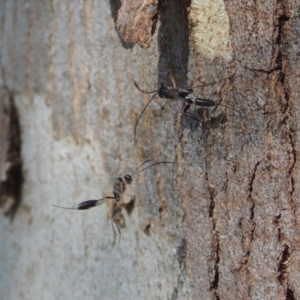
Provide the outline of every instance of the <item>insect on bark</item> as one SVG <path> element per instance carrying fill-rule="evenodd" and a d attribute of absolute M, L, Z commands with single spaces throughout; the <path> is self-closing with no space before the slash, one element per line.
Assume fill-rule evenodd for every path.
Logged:
<path fill-rule="evenodd" d="M 161 84 L 158 90 L 148 91 L 144 90 L 140 88 L 136 81 L 134 81 L 135 87 L 140 91 L 145 94 L 153 94 L 139 115 L 135 124 L 134 131 L 134 138 L 136 141 L 136 136 L 137 126 L 140 119 L 147 108 L 156 95 L 162 98 L 168 99 L 166 103 L 163 105 L 162 110 L 166 104 L 170 101 L 179 101 L 177 100 L 183 101 L 183 105 L 181 111 L 181 113 L 185 115 L 190 118 L 195 119 L 189 114 L 187 112 L 191 105 L 199 106 L 204 107 L 211 107 L 219 105 L 230 109 L 239 113 L 239 111 L 230 107 L 216 102 L 210 99 L 195 97 L 193 94 L 193 89 L 189 88 L 182 88 L 172 87 Z M 198 119 L 197 121 L 201 123 Z"/>
<path fill-rule="evenodd" d="M 111 220 L 112 227 L 114 235 L 113 247 L 112 247 L 111 251 L 113 250 L 116 240 L 117 233 L 115 227 L 116 227 L 121 239 L 121 232 L 120 228 L 124 226 L 124 218 L 122 213 L 122 209 L 125 208 L 134 202 L 135 198 L 135 187 L 133 183 L 133 176 L 138 173 L 143 171 L 156 165 L 163 164 L 174 164 L 174 162 L 164 161 L 158 162 L 154 162 L 150 165 L 141 169 L 142 166 L 151 161 L 153 161 L 152 159 L 148 159 L 141 164 L 132 175 L 128 174 L 122 177 L 118 177 L 115 182 L 113 186 L 112 196 L 109 196 L 99 199 L 86 200 L 78 204 L 77 207 L 65 207 L 56 205 L 52 205 L 55 207 L 72 210 L 86 210 L 91 208 L 96 207 L 108 200 L 112 201 L 111 203 L 109 217 Z"/>

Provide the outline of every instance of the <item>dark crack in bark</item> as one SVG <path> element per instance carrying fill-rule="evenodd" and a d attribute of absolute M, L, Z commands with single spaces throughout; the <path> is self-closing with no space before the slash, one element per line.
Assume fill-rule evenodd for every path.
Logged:
<path fill-rule="evenodd" d="M 288 287 L 287 290 L 286 296 L 286 300 L 296 300 L 296 298 L 294 296 L 294 291 Z"/>
<path fill-rule="evenodd" d="M 290 250 L 289 246 L 285 245 L 284 249 L 281 254 L 280 262 L 279 263 L 278 270 L 279 274 L 277 279 L 281 285 L 285 284 L 288 276 L 287 268 L 288 262 L 288 260 L 290 256 Z"/>
<path fill-rule="evenodd" d="M 0 91 L 0 142 L 1 146 L 0 153 L 0 207 L 5 215 L 13 218 L 21 201 L 21 195 L 23 179 L 21 151 L 21 136 L 18 111 L 15 105 L 13 95 L 3 88 Z"/>
<path fill-rule="evenodd" d="M 252 205 L 249 210 L 249 218 L 251 226 L 250 225 L 249 231 L 245 239 L 244 240 L 248 242 L 246 244 L 245 242 L 245 247 L 246 253 L 242 262 L 241 268 L 245 268 L 248 274 L 248 280 L 250 283 L 251 279 L 249 277 L 251 276 L 248 269 L 248 263 L 251 252 L 251 245 L 254 238 L 255 227 L 256 225 L 254 221 L 253 222 L 255 215 L 255 203 L 252 197 L 253 189 L 253 185 L 256 178 L 257 171 L 261 161 L 258 161 L 255 166 L 252 175 L 249 185 L 249 189 L 248 198 Z M 249 283 L 248 290 L 248 295 L 250 299 L 251 297 L 251 286 Z"/>
<path fill-rule="evenodd" d="M 220 256 L 220 252 L 219 235 L 216 233 L 215 232 L 213 239 L 213 243 L 214 255 L 213 253 L 215 263 L 214 266 L 214 278 L 212 282 L 211 281 L 210 289 L 213 295 L 214 299 L 218 300 L 221 298 L 219 298 L 217 290 L 218 290 L 219 278 L 219 268 Z"/>
<path fill-rule="evenodd" d="M 212 247 L 211 254 L 212 252 L 211 258 L 214 262 L 213 271 L 213 279 L 210 284 L 210 291 L 211 291 L 214 298 L 214 299 L 219 300 L 218 291 L 217 293 L 219 281 L 219 273 L 220 251 L 220 246 L 219 235 L 216 229 L 217 222 L 215 217 L 214 215 L 215 205 L 214 196 L 214 192 L 213 190 L 209 188 L 210 195 L 209 216 L 212 220 L 213 227 L 212 230 L 213 234 L 212 241 Z M 207 180 L 208 182 L 208 177 Z"/>
<path fill-rule="evenodd" d="M 289 126 L 289 121 L 290 117 L 289 113 L 290 109 L 290 105 L 289 103 L 290 97 L 286 86 L 285 81 L 286 76 L 284 70 L 284 65 L 282 52 L 282 48 L 285 42 L 285 38 L 284 27 L 286 23 L 291 19 L 287 16 L 287 12 L 286 10 L 287 6 L 285 0 L 278 0 L 276 10 L 277 22 L 276 26 L 277 30 L 277 37 L 275 41 L 275 45 L 277 50 L 277 56 L 275 60 L 276 61 L 277 69 L 280 70 L 280 76 L 278 77 L 278 81 L 281 85 L 283 90 L 283 96 L 285 101 L 282 107 L 282 113 L 281 126 L 285 126 L 288 131 L 287 135 L 290 147 L 289 151 L 291 156 L 290 160 L 291 162 L 288 171 L 290 182 L 289 197 L 289 201 L 291 206 L 292 214 L 295 215 L 296 209 L 295 204 L 293 200 L 294 190 L 295 192 L 293 173 L 296 164 L 297 158 L 296 154 L 294 138 L 295 134 L 294 130 Z M 291 249 L 287 244 L 283 245 L 284 248 L 280 255 L 280 260 L 278 268 L 279 275 L 278 276 L 278 280 L 281 285 L 287 285 L 286 298 L 290 300 L 294 299 L 294 292 L 289 288 L 288 281 L 288 270 L 289 258 L 291 254 Z M 282 238 L 281 228 L 279 225 L 279 221 L 281 217 L 281 213 L 277 216 L 278 226 L 278 239 L 280 243 Z"/>

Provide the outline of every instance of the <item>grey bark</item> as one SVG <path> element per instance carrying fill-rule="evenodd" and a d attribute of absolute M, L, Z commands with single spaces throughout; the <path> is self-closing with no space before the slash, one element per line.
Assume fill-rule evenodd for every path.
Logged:
<path fill-rule="evenodd" d="M 21 132 L 21 151 L 23 174 L 22 199 L 13 219 L 0 216 L 0 299 L 300 299 L 299 278 L 300 274 L 299 261 L 299 136 L 298 132 L 299 100 L 299 7 L 296 1 L 243 2 L 239 1 L 160 1 L 157 29 L 149 50 L 126 43 L 116 31 L 118 1 L 4 1 L 0 2 L 0 43 L 1 87 L 11 95 L 11 103 L 17 108 Z M 87 199 L 96 199 L 111 194 L 115 178 L 131 172 L 147 158 L 176 161 L 176 168 L 161 165 L 136 175 L 135 206 L 131 213 L 124 211 L 126 225 L 112 252 L 113 234 L 106 204 L 87 211 L 72 211 L 55 208 L 52 204 L 71 207 Z M 192 109 L 193 119 L 178 114 L 181 104 L 175 103 L 161 110 L 164 100 L 156 98 L 142 118 L 137 131 L 137 144 L 133 140 L 133 130 L 137 117 L 149 98 L 134 87 L 134 79 L 145 89 L 153 90 L 162 82 L 179 86 L 203 86 L 194 90 L 196 95 L 221 103 L 212 109 Z M 6 167 L 2 145 L 0 166 L 1 184 L 5 184 Z M 9 136 L 7 129 L 0 132 L 1 141 Z M 7 124 L 7 120 L 1 119 L 0 124 Z"/>

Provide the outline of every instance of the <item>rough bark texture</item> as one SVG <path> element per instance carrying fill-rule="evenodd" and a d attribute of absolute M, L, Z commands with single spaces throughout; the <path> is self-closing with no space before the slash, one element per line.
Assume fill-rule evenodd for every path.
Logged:
<path fill-rule="evenodd" d="M 1 89 L 9 92 L 20 123 L 23 177 L 22 201 L 12 221 L 3 215 L 0 219 L 0 299 L 300 299 L 300 227 L 299 136 L 298 132 L 300 71 L 299 64 L 300 8 L 295 1 L 234 1 L 166 0 L 160 2 L 158 28 L 150 48 L 145 50 L 123 41 L 116 31 L 117 11 L 120 7 L 120 1 L 44 1 L 32 0 L 27 2 L 2 0 L 0 4 L 0 43 Z M 111 252 L 113 233 L 107 214 L 109 208 L 104 205 L 83 212 L 58 209 L 50 205 L 74 206 L 85 199 L 96 199 L 111 194 L 114 178 L 134 171 L 139 164 L 149 157 L 158 160 L 177 160 L 176 168 L 161 165 L 136 175 L 135 207 L 129 213 L 124 212 L 125 224 L 120 241 Z M 194 90 L 197 95 L 234 108 L 240 112 L 218 105 L 211 109 L 192 109 L 193 119 L 179 117 L 178 109 L 182 104 L 175 103 L 161 110 L 164 100 L 156 98 L 142 118 L 137 131 L 137 144 L 133 140 L 133 130 L 136 118 L 149 98 L 134 87 L 134 79 L 145 89 L 154 90 L 160 82 L 182 86 L 205 86 Z M 2 140 L 8 139 L 9 133 L 1 129 L 0 171 L 3 175 L 8 146 Z M 1 103 L 0 124 L 8 124 L 8 117 L 2 110 L 7 101 Z"/>

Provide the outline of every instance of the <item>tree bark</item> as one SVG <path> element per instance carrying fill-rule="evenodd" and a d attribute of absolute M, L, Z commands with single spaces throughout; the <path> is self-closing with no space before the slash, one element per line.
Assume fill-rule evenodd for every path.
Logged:
<path fill-rule="evenodd" d="M 16 190 L 22 186 L 22 199 L 13 219 L 0 216 L 0 299 L 300 299 L 299 228 L 299 136 L 298 132 L 299 100 L 299 43 L 300 29 L 299 6 L 293 0 L 260 2 L 183 0 L 158 2 L 158 24 L 150 48 L 142 49 L 116 31 L 119 10 L 124 1 L 42 1 L 32 0 L 27 2 L 2 0 L 0 4 L 0 64 L 1 68 L 0 87 L 10 95 L 11 108 L 17 110 L 13 118 L 21 130 L 21 145 L 15 145 L 21 151 L 23 175 L 16 182 Z M 131 212 L 124 211 L 125 227 L 121 229 L 121 239 L 110 252 L 114 238 L 106 204 L 87 211 L 74 211 L 55 208 L 51 204 L 72 207 L 85 200 L 101 198 L 112 194 L 114 179 L 127 173 L 131 174 L 148 157 L 158 161 L 175 161 L 177 166 L 160 165 L 134 175 L 135 185 L 135 204 Z M 218 104 L 212 108 L 191 108 L 192 119 L 178 113 L 182 104 L 175 102 L 161 110 L 164 100 L 156 97 L 138 123 L 136 144 L 133 135 L 135 122 L 150 96 L 137 90 L 133 83 L 135 79 L 143 89 L 154 90 L 162 83 L 179 87 L 193 87 L 196 96 L 213 100 Z M 8 105 L 5 97 L 1 96 L 0 124 L 6 124 L 0 132 L 1 143 L 0 170 L 2 187 L 7 169 L 8 141 L 3 149 L 2 141 L 10 137 L 7 117 L 3 104 Z M 10 193 L 18 203 L 19 193 Z M 154 31 L 145 25 L 147 35 Z M 144 39 L 138 32 L 139 42 Z"/>

